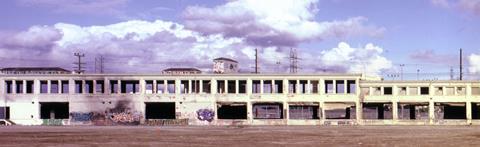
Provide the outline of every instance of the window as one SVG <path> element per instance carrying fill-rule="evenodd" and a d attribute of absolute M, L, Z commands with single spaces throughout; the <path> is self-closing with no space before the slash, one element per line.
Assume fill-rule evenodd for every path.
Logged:
<path fill-rule="evenodd" d="M 59 93 L 59 85 L 58 81 L 51 81 L 50 93 Z"/>
<path fill-rule="evenodd" d="M 245 80 L 239 80 L 239 93 L 246 93 L 247 83 L 247 81 Z"/>
<path fill-rule="evenodd" d="M 40 93 L 48 93 L 48 82 L 46 81 L 40 81 Z"/>
<path fill-rule="evenodd" d="M 98 80 L 96 81 L 96 85 L 95 89 L 96 93 L 104 93 L 104 81 L 102 80 Z"/>
<path fill-rule="evenodd" d="M 13 93 L 13 84 L 12 83 L 14 82 L 10 81 L 5 81 L 5 83 L 6 87 L 5 85 L 6 90 L 5 88 L 6 93 Z"/>
<path fill-rule="evenodd" d="M 307 93 L 307 85 L 308 81 L 306 80 L 300 80 L 299 83 L 299 92 L 305 94 L 303 93 Z"/>
<path fill-rule="evenodd" d="M 15 81 L 16 85 L 16 89 L 15 87 L 16 90 L 16 93 L 19 94 L 23 93 L 23 81 Z"/>
<path fill-rule="evenodd" d="M 225 89 L 225 81 L 223 80 L 217 80 L 217 93 L 225 93 L 226 92 Z"/>
<path fill-rule="evenodd" d="M 167 92 L 170 93 L 175 93 L 175 81 L 173 80 L 167 80 Z"/>
<path fill-rule="evenodd" d="M 275 87 L 274 88 L 275 92 L 273 93 L 283 93 L 283 80 L 275 80 Z"/>
<path fill-rule="evenodd" d="M 263 93 L 272 93 L 273 92 L 272 87 L 273 89 L 272 85 L 272 81 L 270 80 L 264 80 L 263 83 L 264 81 L 263 88 Z"/>
<path fill-rule="evenodd" d="M 187 80 L 181 80 L 180 83 L 180 93 L 185 94 L 189 93 L 189 89 L 190 91 L 189 86 L 189 81 Z"/>
<path fill-rule="evenodd" d="M 423 95 L 429 95 L 429 87 L 421 87 L 420 90 L 420 94 Z"/>
<path fill-rule="evenodd" d="M 85 93 L 93 93 L 93 89 L 94 91 L 93 86 L 93 81 L 92 80 L 88 80 L 86 81 L 85 82 Z"/>
<path fill-rule="evenodd" d="M 288 83 L 289 93 L 296 93 L 297 89 L 297 87 L 296 80 L 289 80 Z"/>
<path fill-rule="evenodd" d="M 209 80 L 203 80 L 202 83 L 202 92 L 207 93 L 211 93 L 211 81 Z"/>
<path fill-rule="evenodd" d="M 327 80 L 323 83 L 325 83 L 325 93 L 333 93 L 334 92 L 333 88 L 334 89 L 333 85 L 333 81 L 331 80 Z"/>
<path fill-rule="evenodd" d="M 399 87 L 398 90 L 398 92 L 399 90 L 398 95 L 406 95 L 407 91 L 406 93 L 407 87 Z"/>
<path fill-rule="evenodd" d="M 66 81 L 61 81 L 62 88 L 61 91 L 62 89 L 61 93 L 69 93 L 69 82 L 65 80 Z M 28 90 L 28 87 L 27 88 Z"/>
<path fill-rule="evenodd" d="M 387 95 L 392 95 L 393 93 L 392 87 L 384 87 L 384 93 L 382 94 Z"/>
<path fill-rule="evenodd" d="M 260 80 L 253 80 L 252 83 L 252 93 L 260 93 Z"/>
<path fill-rule="evenodd" d="M 26 81 L 26 93 L 33 93 L 34 89 L 34 81 Z"/>
<path fill-rule="evenodd" d="M 76 80 L 75 83 L 75 93 L 80 94 L 78 93 L 83 93 L 82 82 L 81 80 Z"/>
<path fill-rule="evenodd" d="M 139 81 L 135 80 L 131 80 L 133 81 L 121 81 L 121 93 L 123 93 L 134 94 L 139 93 Z"/>
<path fill-rule="evenodd" d="M 114 94 L 119 92 L 118 85 L 118 81 L 116 80 L 110 80 L 110 91 L 113 95 Z"/>
<path fill-rule="evenodd" d="M 310 83 L 310 89 L 312 93 L 318 93 L 318 87 L 319 81 L 317 80 L 312 80 Z"/>
<path fill-rule="evenodd" d="M 144 82 L 146 82 L 145 88 L 145 92 L 146 94 L 150 94 L 154 93 L 153 90 L 154 86 L 153 81 L 149 80 Z"/>
<path fill-rule="evenodd" d="M 345 89 L 344 86 L 345 84 L 343 80 L 337 80 L 336 83 L 336 92 L 337 94 L 341 93 L 345 93 Z"/>
<path fill-rule="evenodd" d="M 354 80 L 348 80 L 347 83 L 347 93 L 352 94 L 356 93 L 356 81 Z"/>
<path fill-rule="evenodd" d="M 236 93 L 236 81 L 234 80 L 228 80 L 227 83 L 227 87 L 228 85 L 227 89 L 227 93 Z"/>

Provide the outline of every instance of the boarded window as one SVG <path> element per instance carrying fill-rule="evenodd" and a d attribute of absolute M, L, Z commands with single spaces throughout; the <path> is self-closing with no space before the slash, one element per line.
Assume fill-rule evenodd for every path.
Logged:
<path fill-rule="evenodd" d="M 317 106 L 298 106 L 293 105 L 289 106 L 289 115 L 290 119 L 319 119 L 318 115 L 318 111 L 319 107 Z"/>
<path fill-rule="evenodd" d="M 271 103 L 273 104 L 264 103 L 266 104 L 254 104 L 253 107 L 253 114 L 254 119 L 282 119 L 283 117 L 283 110 L 282 112 L 283 105 L 281 104 Z"/>

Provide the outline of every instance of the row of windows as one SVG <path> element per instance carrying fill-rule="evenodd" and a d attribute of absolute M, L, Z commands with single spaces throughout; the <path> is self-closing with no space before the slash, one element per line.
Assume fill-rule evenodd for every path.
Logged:
<path fill-rule="evenodd" d="M 252 80 L 252 86 L 251 84 L 252 93 L 284 93 L 284 90 L 290 93 L 318 93 L 323 89 L 320 89 L 320 84 L 319 80 L 287 80 L 284 87 L 284 80 Z M 105 90 L 109 90 L 110 93 L 132 93 L 130 94 L 140 93 L 140 80 L 111 80 L 107 81 L 109 86 L 108 89 L 105 87 L 106 83 L 104 80 L 74 80 L 74 93 L 105 93 Z M 345 93 L 352 94 L 356 92 L 356 85 L 355 80 L 325 80 L 323 84 L 325 85 L 323 91 L 328 94 L 338 93 L 345 94 Z M 212 83 L 210 80 L 180 80 L 178 93 L 211 93 Z M 150 94 L 156 93 L 160 94 L 165 93 L 176 93 L 177 87 L 175 80 L 145 80 L 145 93 Z M 247 93 L 247 80 L 216 80 L 217 89 L 215 89 L 217 93 Z M 40 93 L 69 93 L 69 80 L 40 80 Z M 24 80 L 10 80 L 5 82 L 6 93 L 34 93 L 34 80 Z"/>
<path fill-rule="evenodd" d="M 443 86 L 439 87 L 434 87 L 432 95 L 466 95 L 466 87 L 460 86 L 456 87 Z M 397 90 L 397 95 L 430 95 L 430 87 L 399 87 L 395 90 Z M 362 87 L 362 92 L 366 93 L 367 95 L 393 95 L 394 90 L 393 87 L 387 87 L 389 86 L 385 87 L 370 87 L 372 88 L 372 92 L 371 94 L 369 93 L 370 91 L 369 87 L 363 88 Z M 472 95 L 480 95 L 480 87 L 472 87 L 471 89 L 472 91 Z M 408 93 L 407 91 L 408 88 Z"/>

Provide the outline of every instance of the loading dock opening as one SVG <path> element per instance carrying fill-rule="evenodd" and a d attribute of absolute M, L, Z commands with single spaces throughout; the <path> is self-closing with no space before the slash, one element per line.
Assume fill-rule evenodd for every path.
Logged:
<path fill-rule="evenodd" d="M 253 104 L 253 115 L 254 119 L 283 119 L 283 105 L 282 103 L 278 103 L 272 102 L 274 103 L 257 103 Z"/>
<path fill-rule="evenodd" d="M 68 119 L 69 117 L 69 103 L 67 102 L 40 102 L 40 118 L 43 119 Z"/>
<path fill-rule="evenodd" d="M 323 109 L 325 110 L 325 118 L 328 119 L 355 119 L 356 117 L 356 110 L 355 103 L 343 103 L 339 102 L 337 103 L 327 103 L 323 104 L 325 105 Z"/>
<path fill-rule="evenodd" d="M 362 107 L 362 118 L 365 119 L 392 119 L 393 117 L 392 104 L 390 103 L 363 103 Z"/>
<path fill-rule="evenodd" d="M 246 103 L 217 103 L 217 107 L 218 119 L 247 119 L 247 108 Z"/>
<path fill-rule="evenodd" d="M 320 111 L 319 105 L 318 103 L 290 103 L 289 106 L 289 119 L 318 119 L 320 118 L 319 109 Z"/>
<path fill-rule="evenodd" d="M 440 119 L 438 120 L 445 119 L 466 119 L 466 104 L 464 103 L 435 103 L 435 119 Z"/>
<path fill-rule="evenodd" d="M 424 120 L 429 119 L 428 113 L 428 103 L 399 103 L 398 106 L 398 118 L 401 119 L 420 120 Z"/>
<path fill-rule="evenodd" d="M 10 107 L 0 107 L 0 119 L 10 119 Z"/>
<path fill-rule="evenodd" d="M 175 112 L 176 114 L 175 107 L 175 102 L 146 102 L 145 105 L 145 118 L 148 119 L 175 119 L 176 117 Z"/>

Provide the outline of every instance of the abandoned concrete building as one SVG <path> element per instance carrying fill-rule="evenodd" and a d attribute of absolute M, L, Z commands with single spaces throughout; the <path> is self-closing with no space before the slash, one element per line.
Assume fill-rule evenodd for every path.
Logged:
<path fill-rule="evenodd" d="M 0 116 L 3 123 L 23 125 L 98 125 L 132 124 L 145 125 L 443 125 L 454 124 L 459 125 L 480 124 L 480 81 L 385 81 L 377 77 L 370 77 L 360 74 L 198 74 L 176 75 L 154 74 L 58 74 L 54 75 L 30 74 L 2 75 L 0 79 Z"/>

